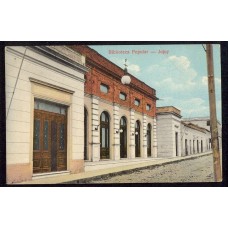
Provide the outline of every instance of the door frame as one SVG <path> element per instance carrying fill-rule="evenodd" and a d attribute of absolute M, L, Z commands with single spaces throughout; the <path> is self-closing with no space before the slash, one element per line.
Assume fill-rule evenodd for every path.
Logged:
<path fill-rule="evenodd" d="M 38 174 L 38 175 L 48 173 L 52 173 L 66 171 L 68 166 L 67 164 L 68 162 L 68 152 L 67 154 L 68 149 L 67 132 L 68 128 L 67 113 L 67 106 L 63 107 L 66 111 L 65 115 L 63 114 L 51 112 L 45 110 L 39 109 L 35 109 L 35 106 L 33 111 L 34 115 L 33 126 L 35 122 L 35 114 L 40 117 L 40 130 L 39 142 L 40 146 L 40 152 L 41 161 L 44 161 L 45 157 L 49 160 L 50 164 L 46 167 L 47 171 L 43 171 L 43 169 L 40 169 L 41 172 L 35 172 L 34 174 L 34 168 L 32 173 L 35 175 Z M 44 124 L 47 120 L 48 122 L 48 150 L 44 150 L 43 146 L 44 135 L 43 133 L 44 129 Z M 59 127 L 62 125 L 60 124 L 64 124 L 64 133 L 63 131 L 64 139 L 64 149 L 63 151 L 60 147 L 60 133 L 61 129 Z M 58 158 L 60 162 L 61 159 L 61 158 L 66 160 L 63 165 L 58 166 Z M 53 162 L 52 164 L 53 159 L 55 160 L 56 158 L 56 166 L 54 171 L 53 169 Z M 52 138 L 55 134 L 56 140 L 56 142 L 52 141 Z M 52 131 L 54 126 L 55 126 L 56 131 L 54 135 Z M 53 146 L 55 146 L 57 151 L 53 151 Z M 32 155 L 33 157 L 35 152 L 36 153 L 33 148 Z M 56 104 L 60 106 L 61 107 L 62 105 L 55 102 L 53 103 Z M 34 167 L 34 160 L 32 163 L 32 167 Z M 59 170 L 57 169 L 61 169 L 61 167 L 65 169 L 63 170 Z M 43 99 L 42 99 L 45 103 L 47 101 Z M 32 134 L 34 138 L 34 130 Z M 53 152 L 55 156 L 54 158 L 53 156 Z"/>
<path fill-rule="evenodd" d="M 142 142 L 141 141 L 141 124 L 140 120 L 136 120 L 135 123 L 135 127 L 134 125 L 135 131 L 135 157 L 137 158 L 141 157 L 141 150 L 142 152 L 141 146 Z M 136 156 L 136 152 L 137 154 L 136 149 L 138 146 L 139 152 L 139 156 Z M 136 141 L 137 143 L 136 138 L 137 136 L 139 144 L 137 147 L 136 146 Z M 136 124 L 138 121 L 138 126 L 140 127 L 136 128 Z M 136 131 L 138 129 L 138 133 L 136 136 Z"/>
<path fill-rule="evenodd" d="M 111 158 L 111 145 L 110 147 L 111 141 L 111 136 L 110 121 L 111 123 L 110 118 L 110 116 L 108 112 L 107 111 L 103 111 L 102 113 L 101 111 L 100 118 L 100 160 L 112 159 Z M 101 155 L 102 151 L 102 126 L 104 126 L 105 132 L 105 137 L 108 137 L 108 143 L 108 147 L 105 147 L 107 151 L 106 150 L 106 154 L 108 150 L 108 156 L 104 158 L 103 159 Z M 103 113 L 105 114 L 108 119 L 108 123 L 104 122 L 102 124 L 101 118 Z M 108 136 L 106 134 L 106 129 L 108 132 Z M 106 141 L 105 139 L 105 143 L 106 145 Z"/>
<path fill-rule="evenodd" d="M 147 157 L 152 157 L 152 125 L 153 124 L 149 123 L 147 125 L 147 134 L 146 132 L 147 140 Z M 148 137 L 150 141 L 150 147 L 148 147 Z M 150 148 L 150 156 L 148 156 L 148 148 Z M 149 137 L 147 136 L 149 135 Z M 149 131 L 149 134 L 148 133 Z"/>
<path fill-rule="evenodd" d="M 67 122 L 67 148 L 67 167 L 66 171 L 59 171 L 61 172 L 65 172 L 70 170 L 70 164 L 72 157 L 72 132 L 71 128 L 72 124 L 72 96 L 71 94 L 67 94 L 61 91 L 57 91 L 59 92 L 63 95 L 60 97 L 66 98 L 66 95 L 68 95 L 68 102 L 65 98 L 66 101 L 57 99 L 55 99 L 45 96 L 35 93 L 32 93 L 31 98 L 31 102 L 30 117 L 31 121 L 30 126 L 30 133 L 31 131 L 30 138 L 30 146 L 29 161 L 31 165 L 30 166 L 30 173 L 34 176 L 41 175 L 39 174 L 34 174 L 33 171 L 33 142 L 34 122 L 34 104 L 35 99 L 42 99 L 48 101 L 53 102 L 58 104 L 67 106 L 67 116 L 66 114 Z M 45 173 L 42 174 L 45 175 Z"/>
<path fill-rule="evenodd" d="M 121 130 L 122 128 L 123 132 L 121 132 L 123 133 L 119 132 L 120 136 L 120 158 L 127 158 L 128 156 L 128 129 L 127 118 L 124 116 L 123 115 L 120 119 L 120 125 L 119 129 Z M 121 136 L 122 138 L 125 131 L 126 139 L 127 140 L 124 140 L 126 143 L 125 147 L 126 151 L 125 153 L 126 157 L 121 157 Z M 127 125 L 121 125 L 121 119 L 123 118 L 126 124 Z"/>
<path fill-rule="evenodd" d="M 84 160 L 89 160 L 89 144 L 88 146 L 89 138 L 89 124 L 88 111 L 86 107 L 84 107 Z"/>

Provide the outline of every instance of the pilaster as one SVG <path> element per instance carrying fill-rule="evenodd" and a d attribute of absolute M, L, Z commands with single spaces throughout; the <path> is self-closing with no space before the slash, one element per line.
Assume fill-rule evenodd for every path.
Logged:
<path fill-rule="evenodd" d="M 135 128 L 135 112 L 132 108 L 130 111 L 130 156 L 131 160 L 133 158 L 135 158 L 135 134 L 134 136 Z"/>
<path fill-rule="evenodd" d="M 92 127 L 92 161 L 99 161 L 100 159 L 100 147 L 99 134 L 100 130 L 99 121 L 99 111 L 98 113 L 99 107 L 99 101 L 97 97 L 96 96 L 92 96 L 91 102 L 92 102 L 91 106 L 92 106 L 91 110 L 92 116 L 91 114 L 92 121 L 91 119 Z"/>
<path fill-rule="evenodd" d="M 143 116 L 143 136 L 142 134 L 143 141 L 143 145 L 142 156 L 143 158 L 147 158 L 147 136 L 146 138 L 147 132 L 147 117 L 144 113 Z"/>
<path fill-rule="evenodd" d="M 120 160 L 120 134 L 119 132 L 117 133 L 115 132 L 119 131 L 119 122 L 120 122 L 119 117 L 119 105 L 118 105 L 114 103 L 113 108 L 113 127 L 114 131 L 113 136 L 114 137 L 113 144 L 113 159 L 116 160 Z"/>
<path fill-rule="evenodd" d="M 153 146 L 152 153 L 152 157 L 155 157 L 156 158 L 158 154 L 157 149 L 158 145 L 157 144 L 157 123 L 156 118 L 155 116 L 153 123 L 152 138 L 153 136 L 152 145 Z"/>

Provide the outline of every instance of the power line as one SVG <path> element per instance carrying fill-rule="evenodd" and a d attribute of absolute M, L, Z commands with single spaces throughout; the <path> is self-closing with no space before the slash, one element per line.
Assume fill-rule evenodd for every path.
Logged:
<path fill-rule="evenodd" d="M 205 52 L 207 52 L 206 49 L 202 43 L 202 45 L 203 47 Z"/>
<path fill-rule="evenodd" d="M 16 88 L 20 73 L 24 59 L 27 49 L 27 48 L 26 46 L 23 56 L 19 70 L 15 84 L 12 96 L 10 102 L 7 113 L 6 118 L 7 119 L 11 105 L 13 98 Z"/>

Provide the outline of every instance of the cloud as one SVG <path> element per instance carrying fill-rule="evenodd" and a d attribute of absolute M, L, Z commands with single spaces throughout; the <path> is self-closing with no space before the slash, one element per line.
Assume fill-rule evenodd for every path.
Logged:
<path fill-rule="evenodd" d="M 215 84 L 220 85 L 221 85 L 221 78 L 219 78 L 215 77 L 214 80 L 215 80 Z"/>
<path fill-rule="evenodd" d="M 182 91 L 191 90 L 195 85 L 196 87 L 196 83 L 195 79 L 197 75 L 197 72 L 191 67 L 191 63 L 189 59 L 185 56 L 177 56 L 173 55 L 166 58 L 167 59 L 161 61 L 160 64 L 156 64 L 152 65 L 147 68 L 147 74 L 148 72 L 151 76 L 151 80 L 155 80 L 155 86 L 159 88 L 160 89 L 165 88 L 167 87 L 173 91 L 177 91 L 175 92 Z"/>
<path fill-rule="evenodd" d="M 138 72 L 136 73 L 140 72 L 140 68 L 139 65 L 133 64 L 129 64 L 128 69 L 128 70 L 134 72 Z"/>
<path fill-rule="evenodd" d="M 208 84 L 208 77 L 207 76 L 203 76 L 202 79 L 202 84 L 205 86 L 209 85 Z"/>
<path fill-rule="evenodd" d="M 208 76 L 203 76 L 201 82 L 202 80 L 202 84 L 205 86 L 208 86 Z M 221 78 L 215 77 L 214 78 L 215 85 L 220 86 L 221 86 Z"/>
<path fill-rule="evenodd" d="M 140 66 L 136 64 L 134 64 L 129 61 L 127 61 L 127 68 L 130 74 L 131 72 L 133 75 L 139 73 L 141 70 Z M 119 66 L 119 67 L 124 68 L 125 60 L 126 59 L 121 59 L 116 57 L 112 57 L 110 60 Z"/>
<path fill-rule="evenodd" d="M 181 110 L 181 115 L 185 118 L 196 117 L 200 117 L 209 116 L 209 105 L 207 101 L 201 98 L 197 97 L 186 99 L 178 98 L 180 99 L 169 97 L 165 98 L 165 97 L 156 103 L 158 103 L 157 107 L 158 106 L 173 106 Z"/>
<path fill-rule="evenodd" d="M 168 59 L 180 70 L 185 70 L 189 69 L 190 65 L 190 62 L 188 58 L 184 56 L 176 57 L 178 56 L 170 56 Z"/>

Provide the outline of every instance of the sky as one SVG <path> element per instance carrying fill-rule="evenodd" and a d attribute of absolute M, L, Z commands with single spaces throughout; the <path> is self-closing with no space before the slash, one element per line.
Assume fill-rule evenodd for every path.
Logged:
<path fill-rule="evenodd" d="M 176 45 L 90 45 L 90 47 L 123 69 L 125 60 L 127 58 L 128 72 L 137 78 L 156 90 L 156 94 L 159 99 L 157 102 L 157 107 L 168 106 L 173 106 L 181 110 L 181 114 L 183 118 L 204 117 L 209 117 L 209 103 L 207 77 L 207 69 L 206 54 L 202 45 L 197 44 Z M 221 71 L 220 48 L 219 44 L 213 44 L 214 72 L 216 99 L 217 118 L 221 123 Z"/>

